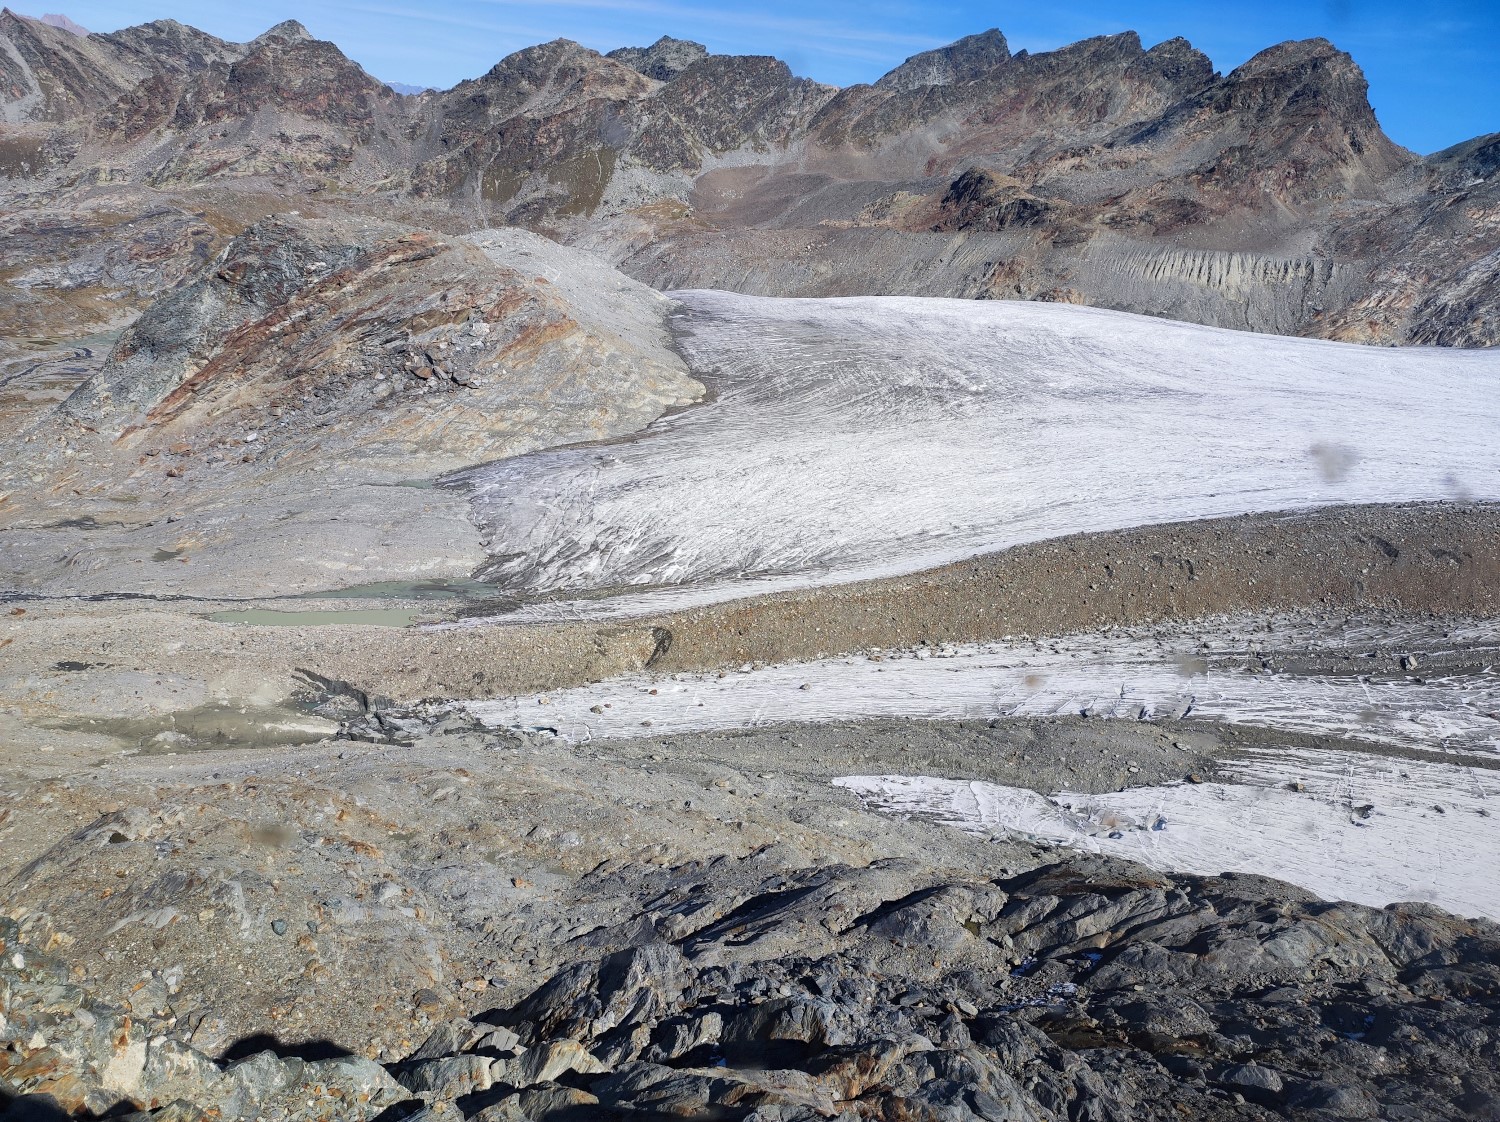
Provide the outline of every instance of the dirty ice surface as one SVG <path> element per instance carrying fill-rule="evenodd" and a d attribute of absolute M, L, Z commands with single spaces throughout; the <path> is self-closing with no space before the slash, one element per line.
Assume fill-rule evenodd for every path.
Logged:
<path fill-rule="evenodd" d="M 749 668 L 726 674 L 626 675 L 588 686 L 525 697 L 468 702 L 469 711 L 491 726 L 550 727 L 571 740 L 666 734 L 796 722 L 896 718 L 954 719 L 1067 715 L 1153 720 L 1201 719 L 1349 738 L 1408 749 L 1500 755 L 1500 623 L 1491 621 L 1451 631 L 1448 642 L 1464 647 L 1460 664 L 1444 666 L 1442 652 L 1423 653 L 1429 669 L 1405 674 L 1356 656 L 1336 673 L 1266 672 L 1250 651 L 1299 652 L 1297 658 L 1316 658 L 1332 649 L 1360 651 L 1409 639 L 1400 626 L 1316 628 L 1290 621 L 1236 644 L 1218 635 L 1206 652 L 1189 624 L 1167 635 L 1141 633 L 966 645 Z"/>
<path fill-rule="evenodd" d="M 1500 622 L 1330 621 L 1311 615 L 1258 620 L 1230 618 L 1064 638 L 933 648 L 743 669 L 725 674 L 632 675 L 577 689 L 465 704 L 488 725 L 550 728 L 573 740 L 667 734 L 794 722 L 895 718 L 973 718 L 1088 714 L 1098 718 L 1241 724 L 1364 741 L 1372 750 L 1247 749 L 1209 783 L 1127 788 L 1119 793 L 1046 795 L 994 784 L 913 776 L 850 776 L 837 780 L 875 809 L 990 835 L 1015 834 L 1137 860 L 1158 868 L 1210 874 L 1233 870 L 1282 878 L 1324 896 L 1378 905 L 1403 900 L 1428 901 L 1462 914 L 1500 916 L 1500 765 L 1500 736 Z"/>
<path fill-rule="evenodd" d="M 899 816 L 933 821 L 982 835 L 1020 834 L 1040 841 L 1139 861 L 1157 869 L 1212 875 L 1227 871 L 1258 873 L 1288 881 L 1323 896 L 1379 906 L 1398 901 L 1422 901 L 1467 916 L 1500 917 L 1500 773 L 1442 763 L 1342 752 L 1288 748 L 1253 751 L 1225 766 L 1228 782 L 1141 787 L 1100 795 L 1061 793 L 1047 797 L 1022 788 L 913 776 L 849 776 L 834 781 L 856 793 L 868 807 Z"/>
<path fill-rule="evenodd" d="M 768 299 L 714 291 L 688 291 L 674 320 L 682 352 L 715 395 L 709 403 L 665 418 L 632 440 L 530 454 L 472 471 L 474 510 L 492 559 L 487 578 L 520 595 L 562 597 L 521 610 L 536 617 L 621 614 L 785 588 L 914 571 L 987 551 L 1074 532 L 1330 504 L 1500 496 L 1500 352 L 1437 348 L 1380 348 L 1230 331 L 1072 305 L 910 298 Z M 633 594 L 606 601 L 571 597 L 629 588 Z"/>

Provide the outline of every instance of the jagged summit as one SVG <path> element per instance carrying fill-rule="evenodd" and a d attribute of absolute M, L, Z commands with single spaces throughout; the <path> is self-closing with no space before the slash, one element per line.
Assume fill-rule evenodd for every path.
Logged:
<path fill-rule="evenodd" d="M 1011 55 L 1006 38 L 997 28 L 961 39 L 947 46 L 914 55 L 875 82 L 877 87 L 895 90 L 910 90 L 925 86 L 947 86 L 958 82 L 971 81 L 987 74 L 1010 59 Z"/>
<path fill-rule="evenodd" d="M 653 79 L 660 81 L 670 81 L 688 67 L 708 56 L 708 49 L 700 43 L 663 36 L 647 48 L 627 47 L 608 52 L 606 57 L 622 63 Z"/>
<path fill-rule="evenodd" d="M 69 32 L 80 37 L 84 37 L 90 34 L 89 30 L 63 14 L 49 13 L 40 17 L 40 22 Z"/>
<path fill-rule="evenodd" d="M 257 44 L 275 39 L 298 41 L 313 41 L 314 38 L 300 22 L 289 19 L 275 25 L 251 41 L 251 45 Z"/>

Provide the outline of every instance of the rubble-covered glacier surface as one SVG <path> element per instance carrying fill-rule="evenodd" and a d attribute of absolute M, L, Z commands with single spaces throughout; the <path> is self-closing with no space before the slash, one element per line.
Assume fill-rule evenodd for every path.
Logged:
<path fill-rule="evenodd" d="M 852 775 L 839 780 L 873 808 L 987 835 L 1023 835 L 1053 844 L 1137 860 L 1164 870 L 1210 874 L 1238 870 L 1282 878 L 1329 897 L 1374 904 L 1417 899 L 1465 914 L 1500 918 L 1500 879 L 1492 859 L 1500 836 L 1500 676 L 1500 631 L 1492 621 L 1450 625 L 1422 654 L 1421 666 L 1406 673 L 1358 656 L 1338 671 L 1267 671 L 1255 652 L 1273 655 L 1264 661 L 1316 664 L 1322 654 L 1419 643 L 1418 625 L 1351 620 L 1340 626 L 1292 619 L 1269 624 L 1231 619 L 1201 630 L 1185 623 L 1173 634 L 1096 634 L 910 650 L 739 669 L 725 674 L 632 675 L 554 693 L 465 703 L 471 713 L 492 726 L 548 728 L 573 741 L 666 735 L 805 722 L 852 722 L 873 718 L 954 719 L 1077 716 L 1160 722 L 1186 729 L 1201 721 L 1340 738 L 1340 748 L 1245 749 L 1209 782 L 1138 786 L 1104 794 L 1045 793 L 991 783 L 913 775 Z"/>
<path fill-rule="evenodd" d="M 612 607 L 596 601 L 534 605 L 526 615 L 600 614 L 912 571 L 988 551 L 1069 533 L 1339 503 L 1500 497 L 1500 353 L 1439 348 L 1380 348 L 1230 331 L 1079 306 L 914 298 L 768 299 L 715 291 L 676 292 L 678 344 L 713 395 L 711 402 L 664 418 L 633 439 L 525 455 L 469 472 L 476 514 L 491 558 L 488 578 L 524 597 L 635 588 Z"/>

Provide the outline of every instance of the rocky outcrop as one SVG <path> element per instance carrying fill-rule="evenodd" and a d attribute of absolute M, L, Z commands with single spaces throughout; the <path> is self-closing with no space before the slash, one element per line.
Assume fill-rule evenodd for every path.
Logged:
<path fill-rule="evenodd" d="M 92 428 L 124 433 L 125 444 L 153 455 L 160 446 L 180 443 L 221 459 L 283 467 L 315 452 L 395 465 L 418 456 L 428 469 L 461 467 L 551 443 L 607 436 L 640 428 L 670 406 L 689 403 L 702 391 L 668 348 L 662 321 L 667 301 L 583 255 L 515 230 L 456 239 L 373 221 L 317 221 L 287 217 L 259 223 L 231 242 L 199 279 L 164 296 L 123 334 L 102 371 L 69 397 L 63 412 Z"/>
<path fill-rule="evenodd" d="M 1492 924 L 1458 920 L 1417 904 L 1377 910 L 1323 902 L 1259 877 L 1165 877 L 1125 863 L 1079 858 L 992 883 L 918 882 L 904 894 L 888 896 L 899 868 L 811 868 L 758 885 L 731 908 L 706 885 L 669 877 L 653 906 L 657 931 L 674 932 L 565 969 L 525 1000 L 451 1035 L 472 1041 L 448 1060 L 426 1058 L 395 1067 L 403 1083 L 438 1097 L 472 1093 L 483 1118 L 632 1118 L 643 1114 L 759 1118 L 1094 1118 L 1367 1117 L 1411 1112 L 1434 1118 L 1471 1118 L 1495 1102 L 1496 1084 L 1479 1057 L 1494 1032 L 1500 989 L 1486 960 L 1500 936 Z M 460 1057 L 494 1057 L 477 1082 Z M 1439 1070 L 1455 1081 L 1439 1090 Z M 692 914 L 686 935 L 676 917 Z"/>
<path fill-rule="evenodd" d="M 876 88 L 902 92 L 971 82 L 984 77 L 1011 58 L 1007 42 L 998 29 L 992 29 L 980 34 L 963 38 L 948 46 L 914 55 L 875 82 Z"/>
<path fill-rule="evenodd" d="M 933 227 L 934 231 L 982 230 L 994 232 L 1011 227 L 1040 227 L 1048 224 L 1057 205 L 1029 194 L 1018 180 L 973 167 L 956 178 L 939 204 L 941 217 Z"/>
<path fill-rule="evenodd" d="M 118 326 L 206 264 L 226 239 L 215 215 L 163 203 L 134 214 L 122 214 L 109 207 L 82 206 L 16 210 L 0 218 L 0 313 L 10 339 L 47 339 L 75 337 Z"/>
<path fill-rule="evenodd" d="M 632 47 L 622 48 L 609 52 L 605 57 L 624 64 L 657 81 L 665 82 L 670 81 L 688 67 L 706 58 L 709 53 L 704 46 L 695 42 L 664 36 L 647 48 Z"/>
<path fill-rule="evenodd" d="M 0 916 L 0 1041 L 9 1046 L 0 1053 L 0 1115 L 22 1117 L 123 1117 L 178 1122 L 206 1122 L 207 1118 L 308 1120 L 371 1118 L 411 1097 L 379 1063 L 346 1053 L 306 1060 L 265 1050 L 222 1062 L 186 1044 L 173 1004 L 182 980 L 181 969 L 158 971 L 141 980 L 128 1009 L 107 1003 L 77 984 L 78 974 L 57 951 L 68 944 L 44 922 L 16 922 Z"/>
<path fill-rule="evenodd" d="M 233 1063 L 216 1062 L 180 1042 L 171 1017 L 174 977 L 151 978 L 137 989 L 135 1017 L 104 1005 L 68 977 L 58 948 L 44 952 L 45 922 L 1 923 L 1 1078 L 7 1095 L 47 1095 L 66 1111 L 142 1108 L 142 1118 L 373 1118 L 399 1101 L 419 1116 L 516 1120 L 714 1117 L 752 1120 L 837 1118 L 1070 1119 L 1489 1117 L 1500 1098 L 1490 1054 L 1500 1020 L 1500 929 L 1416 904 L 1375 909 L 1319 901 L 1293 887 L 1253 876 L 1165 876 L 1125 862 L 1081 857 L 989 882 L 926 879 L 906 862 L 811 867 L 736 886 L 734 866 L 695 864 L 639 877 L 636 918 L 588 941 L 617 948 L 566 965 L 519 1003 L 442 1022 L 406 1058 L 380 1065 L 354 1057 L 307 1062 L 263 1052 Z"/>

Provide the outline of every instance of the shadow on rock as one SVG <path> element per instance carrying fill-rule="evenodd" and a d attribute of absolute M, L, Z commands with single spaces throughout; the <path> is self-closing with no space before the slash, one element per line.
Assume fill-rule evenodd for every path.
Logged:
<path fill-rule="evenodd" d="M 270 1052 L 281 1059 L 296 1059 L 308 1062 L 346 1058 L 355 1055 L 351 1051 L 325 1039 L 287 1043 L 272 1035 L 261 1033 L 241 1038 L 229 1046 L 220 1057 L 220 1063 L 230 1064 L 264 1052 Z"/>
<path fill-rule="evenodd" d="M 61 1107 L 51 1095 L 22 1095 L 17 1097 L 0 1090 L 0 1118 L 8 1122 L 55 1122 L 73 1117 Z"/>

